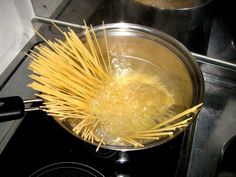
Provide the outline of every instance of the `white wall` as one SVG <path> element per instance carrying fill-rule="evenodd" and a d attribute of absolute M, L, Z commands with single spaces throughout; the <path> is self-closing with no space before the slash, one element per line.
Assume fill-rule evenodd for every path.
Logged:
<path fill-rule="evenodd" d="M 14 58 L 19 52 L 22 48 L 33 35 L 34 33 L 31 26 L 31 18 L 33 17 L 34 13 L 31 5 L 31 1 L 29 0 L 0 0 L 0 74 L 2 73 L 11 62 Z"/>

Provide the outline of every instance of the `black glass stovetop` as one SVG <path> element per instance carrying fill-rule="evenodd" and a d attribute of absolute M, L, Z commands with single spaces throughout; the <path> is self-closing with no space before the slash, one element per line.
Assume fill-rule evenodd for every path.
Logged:
<path fill-rule="evenodd" d="M 0 156 L 0 168 L 1 174 L 5 174 L 4 177 L 20 176 L 25 177 L 29 176 L 40 168 L 56 163 L 67 162 L 79 163 L 85 166 L 91 167 L 107 177 L 166 177 L 183 176 L 184 171 L 184 167 L 187 161 L 188 152 L 183 150 L 188 148 L 187 146 L 190 136 L 189 130 L 170 141 L 160 146 L 148 149 L 129 152 L 111 151 L 113 150 L 100 149 L 99 152 L 95 152 L 96 147 L 85 142 L 75 137 L 69 133 L 44 112 L 40 111 L 28 113 Z M 64 175 L 67 177 L 96 177 L 96 174 L 90 173 L 92 174 L 70 175 Z"/>

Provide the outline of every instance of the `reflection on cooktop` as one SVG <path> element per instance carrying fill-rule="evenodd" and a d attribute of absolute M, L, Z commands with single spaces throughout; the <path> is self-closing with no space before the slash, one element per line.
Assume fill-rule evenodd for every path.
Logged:
<path fill-rule="evenodd" d="M 67 176 L 73 177 L 71 176 L 78 177 L 104 177 L 102 174 L 93 168 L 89 166 L 80 163 L 70 162 L 63 162 L 59 163 L 51 164 L 40 169 L 33 173 L 30 177 L 69 177 Z"/>

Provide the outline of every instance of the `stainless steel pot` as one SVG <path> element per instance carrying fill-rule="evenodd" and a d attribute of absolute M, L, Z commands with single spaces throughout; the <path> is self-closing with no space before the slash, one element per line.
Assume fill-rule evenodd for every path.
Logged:
<path fill-rule="evenodd" d="M 164 83 L 169 92 L 172 93 L 175 100 L 175 104 L 178 105 L 177 112 L 179 113 L 191 107 L 203 102 L 204 96 L 204 82 L 201 70 L 196 62 L 189 52 L 182 44 L 172 37 L 158 30 L 144 26 L 134 24 L 122 23 L 117 23 L 113 24 L 109 24 L 102 26 L 98 26 L 94 28 L 96 34 L 102 50 L 105 54 L 106 50 L 104 39 L 104 28 L 105 28 L 109 45 L 109 50 L 111 54 L 111 60 L 118 56 L 121 57 L 124 62 L 129 64 L 127 65 L 134 70 L 141 69 L 146 72 L 151 72 L 157 75 L 162 83 Z M 0 121 L 10 120 L 20 118 L 23 116 L 25 107 L 21 98 L 17 97 L 10 98 L 4 98 L 0 99 Z M 160 145 L 172 139 L 185 130 L 185 129 L 175 130 L 173 135 L 162 138 L 158 140 L 150 141 L 144 144 L 144 147 L 138 148 L 126 145 L 126 146 L 111 144 L 101 145 L 101 147 L 114 150 L 123 150 L 127 151 L 144 149 Z M 66 120 L 60 121 L 55 116 L 54 119 L 64 128 L 73 135 L 82 139 L 81 137 L 73 132 L 73 127 L 70 121 Z M 30 101 L 24 101 L 24 103 L 41 102 L 41 99 Z M 84 33 L 79 35 L 86 44 Z M 95 143 L 88 142 L 98 147 L 98 142 L 93 142 Z M 146 68 L 147 65 L 152 65 L 151 70 L 149 66 Z M 122 64 L 122 68 L 126 66 Z M 33 107 L 32 110 L 36 110 Z"/>
<path fill-rule="evenodd" d="M 99 24 L 102 18 L 106 23 L 125 22 L 139 24 L 151 27 L 160 30 L 169 34 L 178 40 L 186 46 L 190 51 L 203 54 L 206 54 L 211 26 L 212 21 L 212 17 L 214 10 L 215 0 L 108 0 L 110 1 L 105 1 L 106 5 L 100 7 L 102 8 L 96 12 L 91 19 L 92 24 L 99 22 Z M 154 2 L 156 2 L 156 5 L 150 5 Z M 158 4 L 157 2 L 163 2 Z"/>
<path fill-rule="evenodd" d="M 104 34 L 103 30 L 105 28 L 109 44 L 109 50 L 111 54 L 115 54 L 115 57 L 120 56 L 125 60 L 129 60 L 129 67 L 136 69 L 142 68 L 142 70 L 145 70 L 145 66 L 143 62 L 133 64 L 132 60 L 144 61 L 154 66 L 154 71 L 166 85 L 167 89 L 172 93 L 180 106 L 178 111 L 181 112 L 188 108 L 203 102 L 204 96 L 204 80 L 200 68 L 188 50 L 179 42 L 172 37 L 162 32 L 155 29 L 134 24 L 122 23 L 116 23 L 114 24 L 108 24 L 104 26 L 98 26 L 94 28 L 96 34 L 102 50 L 105 52 Z M 136 148 L 132 146 L 102 145 L 101 147 L 116 150 L 133 150 L 149 148 L 162 144 L 170 140 L 179 134 L 184 130 L 180 130 L 175 132 L 173 136 L 168 136 L 160 140 L 147 143 L 143 148 Z M 62 126 L 75 136 L 80 137 L 73 132 L 70 123 L 65 120 L 64 122 L 58 121 Z M 79 37 L 83 38 L 85 34 L 81 33 Z M 95 141 L 93 144 L 97 146 L 98 145 Z"/>

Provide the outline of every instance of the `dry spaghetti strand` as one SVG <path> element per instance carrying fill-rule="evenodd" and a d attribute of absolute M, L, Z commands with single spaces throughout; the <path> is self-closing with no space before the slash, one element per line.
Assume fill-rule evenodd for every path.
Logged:
<path fill-rule="evenodd" d="M 134 132 L 127 134 L 127 137 L 120 137 L 128 143 L 136 147 L 144 147 L 144 144 L 140 143 L 140 140 L 159 140 L 169 136 L 173 136 L 176 131 L 178 130 L 182 130 L 188 126 L 199 111 L 203 104 L 201 103 L 197 105 L 178 114 L 159 124 L 158 124 L 151 129 L 150 130 L 140 131 Z M 172 123 L 178 119 L 181 119 L 182 117 L 182 120 L 174 123 Z M 189 114 L 194 116 L 191 117 L 185 116 Z"/>
<path fill-rule="evenodd" d="M 109 78 L 108 71 L 111 70 L 106 63 L 94 31 L 92 27 L 92 36 L 86 24 L 85 32 L 88 45 L 90 46 L 88 50 L 72 29 L 69 28 L 69 32 L 63 32 L 54 22 L 53 24 L 64 36 L 66 41 L 64 42 L 58 38 L 54 42 L 46 40 L 41 34 L 35 31 L 46 43 L 48 45 L 40 45 L 34 48 L 38 51 L 32 51 L 29 55 L 33 60 L 29 67 L 34 73 L 30 76 L 35 82 L 29 85 L 29 86 L 41 93 L 37 95 L 44 99 L 44 106 L 42 106 L 44 111 L 61 121 L 64 120 L 75 120 L 73 131 L 84 139 L 91 142 L 95 141 L 104 143 L 94 132 L 98 123 L 98 119 L 90 114 L 89 101 L 96 96 L 101 88 L 101 84 L 105 82 Z M 96 43 L 92 42 L 94 37 Z"/>

